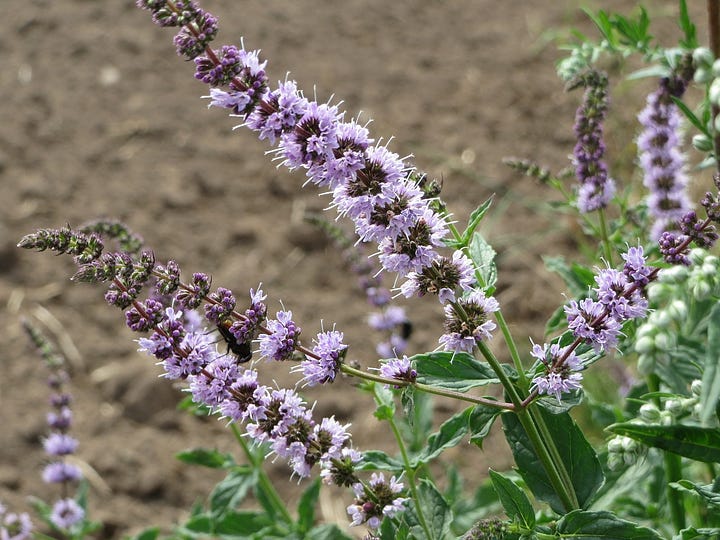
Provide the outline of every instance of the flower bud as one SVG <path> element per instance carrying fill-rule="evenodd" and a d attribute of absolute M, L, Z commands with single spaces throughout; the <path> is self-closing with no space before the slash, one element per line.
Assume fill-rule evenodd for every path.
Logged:
<path fill-rule="evenodd" d="M 686 303 L 682 300 L 677 299 L 673 301 L 668 307 L 666 311 L 671 318 L 675 321 L 683 321 L 687 316 L 688 311 Z"/>
<path fill-rule="evenodd" d="M 698 248 L 692 248 L 689 254 L 689 257 L 693 265 L 695 266 L 703 264 L 705 257 L 707 253 L 704 249 Z"/>
<path fill-rule="evenodd" d="M 647 296 L 650 301 L 654 303 L 661 303 L 665 302 L 668 298 L 672 296 L 673 292 L 673 288 L 666 283 L 658 283 L 657 282 L 650 284 L 647 289 Z"/>
<path fill-rule="evenodd" d="M 698 134 L 692 137 L 692 144 L 695 149 L 701 152 L 709 152 L 713 150 L 714 146 L 712 140 L 704 134 Z"/>
<path fill-rule="evenodd" d="M 693 80 L 698 84 L 704 84 L 712 80 L 712 72 L 707 69 L 702 68 L 698 68 L 694 73 Z"/>
<path fill-rule="evenodd" d="M 674 422 L 674 418 L 672 414 L 670 412 L 666 411 L 661 411 L 660 422 L 661 425 L 665 426 L 672 425 Z"/>
<path fill-rule="evenodd" d="M 688 275 L 688 271 L 687 267 L 680 265 L 676 265 L 669 268 L 662 269 L 658 276 L 658 280 L 662 283 L 681 283 L 686 280 Z"/>
<path fill-rule="evenodd" d="M 717 105 L 720 101 L 720 79 L 714 79 L 710 86 L 708 93 L 709 98 L 711 103 Z"/>
<path fill-rule="evenodd" d="M 702 265 L 701 268 L 701 272 L 704 276 L 709 277 L 714 277 L 717 273 L 717 268 L 712 264 L 708 264 L 706 260 Z"/>
<path fill-rule="evenodd" d="M 712 65 L 712 72 L 714 77 L 720 77 L 720 60 L 715 60 Z"/>
<path fill-rule="evenodd" d="M 673 340 L 670 334 L 665 332 L 659 332 L 655 337 L 654 344 L 655 342 L 655 348 L 661 351 L 666 351 L 674 345 Z"/>
<path fill-rule="evenodd" d="M 702 387 L 702 381 L 699 379 L 694 379 L 691 384 L 690 387 L 692 394 L 699 397 L 701 395 Z"/>
<path fill-rule="evenodd" d="M 622 441 L 620 437 L 614 437 L 608 441 L 607 446 L 609 454 L 613 454 L 622 453 L 623 449 Z"/>
<path fill-rule="evenodd" d="M 628 452 L 623 454 L 623 460 L 625 464 L 629 466 L 633 465 L 637 462 L 638 458 L 638 455 L 634 452 Z"/>
<path fill-rule="evenodd" d="M 677 416 L 683 412 L 684 410 L 682 403 L 679 399 L 670 399 L 665 402 L 665 410 L 674 416 Z"/>
<path fill-rule="evenodd" d="M 712 287 L 707 282 L 703 281 L 698 281 L 691 289 L 692 296 L 697 300 L 704 300 L 709 296 L 712 291 Z"/>
<path fill-rule="evenodd" d="M 708 69 L 714 66 L 714 57 L 712 53 L 709 48 L 705 47 L 698 47 L 692 51 L 693 63 L 697 69 L 703 68 Z"/>
<path fill-rule="evenodd" d="M 673 320 L 670 314 L 667 310 L 658 310 L 653 313 L 652 324 L 659 328 L 665 329 L 672 324 Z"/>
<path fill-rule="evenodd" d="M 636 340 L 635 347 L 635 351 L 640 354 L 648 354 L 652 353 L 655 349 L 655 341 L 653 337 L 649 336 L 643 336 Z"/>
<path fill-rule="evenodd" d="M 621 469 L 624 463 L 623 459 L 622 454 L 612 453 L 608 455 L 607 466 L 612 471 L 617 471 Z"/>
<path fill-rule="evenodd" d="M 660 419 L 660 411 L 657 406 L 651 403 L 645 403 L 640 407 L 639 412 L 640 417 L 644 420 L 649 423 L 657 423 Z"/>
<path fill-rule="evenodd" d="M 639 448 L 638 443 L 634 440 L 629 437 L 623 436 L 621 438 L 621 442 L 622 448 L 624 452 L 636 452 Z"/>

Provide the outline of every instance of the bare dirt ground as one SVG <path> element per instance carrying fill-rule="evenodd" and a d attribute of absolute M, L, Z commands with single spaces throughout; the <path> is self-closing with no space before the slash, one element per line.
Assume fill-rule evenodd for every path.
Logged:
<path fill-rule="evenodd" d="M 373 337 L 362 322 L 369 307 L 324 235 L 302 221 L 304 211 L 321 211 L 328 203 L 311 187 L 300 190 L 305 177 L 275 168 L 252 132 L 230 130 L 237 122 L 198 99 L 208 91 L 192 77 L 193 68 L 175 56 L 171 31 L 155 27 L 132 0 L 4 0 L 0 36 L 0 186 L 0 426 L 0 500 L 21 511 L 31 493 L 50 500 L 58 495 L 38 478 L 44 458 L 40 445 L 47 405 L 46 373 L 19 326 L 20 315 L 42 318 L 51 335 L 62 336 L 74 370 L 75 434 L 81 441 L 78 457 L 93 471 L 90 510 L 106 526 L 97 537 L 114 539 L 153 524 L 169 529 L 220 477 L 176 462 L 174 453 L 199 444 L 232 451 L 231 435 L 216 420 L 192 418 L 174 410 L 181 393 L 159 378 L 153 362 L 139 353 L 120 312 L 103 303 L 101 287 L 70 284 L 71 260 L 16 250 L 19 237 L 38 228 L 78 224 L 101 217 L 119 218 L 144 237 L 159 259 L 176 258 L 185 272 L 204 271 L 240 296 L 262 281 L 273 313 L 283 300 L 309 336 L 334 323 L 346 333 L 352 356 L 366 366 L 374 366 Z M 572 122 L 580 94 L 565 94 L 554 72 L 554 61 L 561 56 L 552 40 L 572 25 L 591 33 L 591 26 L 574 1 L 493 2 L 485 0 L 398 2 L 367 0 L 338 3 L 311 1 L 228 2 L 205 0 L 201 4 L 220 19 L 219 43 L 243 41 L 248 49 L 262 48 L 271 80 L 283 79 L 288 70 L 308 95 L 342 100 L 349 115 L 375 119 L 370 127 L 375 138 L 395 137 L 389 147 L 402 155 L 413 154 L 417 167 L 444 181 L 443 196 L 461 225 L 476 206 L 494 193 L 495 205 L 482 230 L 499 251 L 500 283 L 499 299 L 521 345 L 531 336 L 541 340 L 544 321 L 563 299 L 563 284 L 544 269 L 539 254 L 572 253 L 576 232 L 568 232 L 569 221 L 542 208 L 553 195 L 501 164 L 503 156 L 532 157 L 556 171 L 566 166 L 572 147 Z M 392 449 L 386 430 L 373 418 L 371 398 L 351 391 L 347 380 L 306 394 L 318 411 L 352 423 L 356 447 Z M 485 478 L 487 467 L 502 468 L 510 465 L 504 445 L 496 435 L 481 452 L 466 447 L 450 455 L 470 472 L 469 488 Z M 434 349 L 439 334 L 440 308 L 431 300 L 409 302 L 415 328 L 410 353 Z M 614 105 L 621 122 L 632 122 L 644 99 L 621 86 Z M 652 2 L 651 11 L 667 34 L 676 37 L 670 18 L 675 2 Z M 632 140 L 612 139 L 610 161 L 632 160 Z M 297 489 L 280 463 L 270 466 L 279 489 L 293 497 Z M 261 365 L 266 381 L 293 384 L 285 366 Z M 324 500 L 326 518 L 344 521 L 345 499 Z M 440 420 L 450 413 L 448 404 L 440 404 Z"/>

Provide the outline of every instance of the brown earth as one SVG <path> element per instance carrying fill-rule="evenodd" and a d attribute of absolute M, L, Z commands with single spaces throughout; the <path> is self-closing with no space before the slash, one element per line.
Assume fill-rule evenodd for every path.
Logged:
<path fill-rule="evenodd" d="M 4 0 L 0 36 L 0 180 L 0 361 L 4 369 L 0 382 L 0 501 L 18 510 L 26 509 L 28 494 L 50 500 L 59 495 L 38 478 L 44 458 L 40 445 L 47 405 L 46 372 L 19 326 L 20 315 L 37 317 L 61 343 L 73 367 L 76 424 L 73 432 L 82 442 L 78 453 L 92 479 L 90 514 L 106 524 L 99 537 L 116 538 L 150 525 L 169 526 L 186 516 L 191 503 L 202 499 L 219 475 L 181 465 L 172 455 L 188 447 L 203 445 L 233 450 L 231 435 L 216 420 L 191 418 L 174 410 L 181 393 L 159 378 L 153 362 L 138 352 L 121 314 L 103 303 L 101 287 L 70 284 L 71 260 L 16 250 L 19 237 L 38 228 L 77 224 L 100 217 L 119 218 L 144 237 L 159 259 L 175 258 L 186 272 L 205 271 L 240 295 L 262 281 L 273 313 L 283 300 L 309 336 L 336 323 L 351 345 L 351 356 L 366 366 L 374 366 L 373 337 L 363 323 L 368 305 L 324 235 L 302 221 L 304 211 L 321 211 L 328 203 L 311 187 L 301 190 L 304 176 L 273 167 L 265 145 L 246 130 L 230 131 L 237 122 L 198 99 L 208 91 L 192 77 L 192 67 L 175 57 L 171 31 L 155 27 L 133 1 L 49 0 Z M 563 299 L 563 284 L 543 268 L 540 254 L 573 253 L 578 230 L 567 232 L 572 221 L 548 212 L 545 202 L 555 196 L 501 164 L 503 156 L 532 157 L 556 171 L 567 166 L 572 146 L 572 122 L 579 94 L 565 94 L 553 70 L 559 55 L 552 38 L 567 36 L 567 28 L 593 29 L 574 1 L 497 2 L 473 0 L 409 2 L 362 0 L 340 4 L 307 1 L 237 2 L 204 1 L 202 5 L 220 18 L 220 43 L 243 39 L 248 49 L 262 48 L 271 80 L 283 79 L 288 70 L 308 95 L 343 101 L 349 115 L 375 119 L 370 128 L 376 138 L 396 137 L 389 146 L 401 155 L 414 154 L 417 167 L 444 181 L 443 196 L 461 225 L 476 205 L 495 193 L 495 205 L 482 230 L 499 251 L 500 301 L 522 347 L 530 336 L 541 340 L 544 321 Z M 372 400 L 343 382 L 306 394 L 318 412 L 352 422 L 356 447 L 393 449 L 385 428 L 372 417 Z M 608 125 L 613 166 L 632 161 L 632 129 L 616 134 L 642 106 L 642 96 L 624 82 L 616 91 L 613 120 Z M 481 452 L 464 446 L 449 457 L 469 472 L 468 489 L 484 479 L 488 467 L 508 467 L 507 450 L 497 433 Z M 410 352 L 434 349 L 439 332 L 440 308 L 432 299 L 409 302 L 415 329 Z M 658 33 L 677 38 L 671 18 L 675 2 L 652 2 L 651 14 L 659 18 Z M 345 523 L 344 509 L 350 495 L 323 499 L 324 518 Z M 269 466 L 280 491 L 294 498 L 298 490 L 282 463 Z M 293 384 L 285 366 L 261 365 L 265 381 Z M 456 406 L 440 403 L 438 419 L 445 419 Z"/>

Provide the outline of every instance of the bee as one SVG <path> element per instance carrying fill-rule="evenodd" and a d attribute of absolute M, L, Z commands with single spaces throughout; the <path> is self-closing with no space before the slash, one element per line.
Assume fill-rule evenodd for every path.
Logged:
<path fill-rule="evenodd" d="M 413 330 L 413 324 L 408 320 L 404 320 L 400 325 L 400 335 L 403 340 L 408 340 L 412 334 Z"/>
<path fill-rule="evenodd" d="M 217 324 L 217 329 L 223 339 L 227 345 L 227 349 L 226 354 L 233 353 L 237 358 L 238 363 L 244 363 L 250 361 L 252 358 L 251 342 L 246 342 L 240 343 L 230 330 L 231 322 L 224 319 Z"/>

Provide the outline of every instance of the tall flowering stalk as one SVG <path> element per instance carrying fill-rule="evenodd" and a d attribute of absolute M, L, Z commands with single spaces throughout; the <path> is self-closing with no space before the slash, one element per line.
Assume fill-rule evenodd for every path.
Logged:
<path fill-rule="evenodd" d="M 686 213 L 691 210 L 691 205 L 687 192 L 688 179 L 685 170 L 685 158 L 681 148 L 680 130 L 682 121 L 681 113 L 672 98 L 682 96 L 687 85 L 686 81 L 676 76 L 661 78 L 659 88 L 648 96 L 646 106 L 637 117 L 643 129 L 637 140 L 639 162 L 644 174 L 643 183 L 650 193 L 648 197 L 648 212 L 653 221 L 651 236 L 654 240 L 659 240 L 664 231 L 681 229 L 679 222 Z"/>
<path fill-rule="evenodd" d="M 573 160 L 579 185 L 577 195 L 577 207 L 582 214 L 606 208 L 616 191 L 615 182 L 609 177 L 607 166 L 603 158 L 606 149 L 603 137 L 603 124 L 608 110 L 608 79 L 604 73 L 593 70 L 577 78 L 573 85 L 586 87 L 582 105 L 577 109 L 574 129 L 577 140 L 573 152 Z"/>
<path fill-rule="evenodd" d="M 77 452 L 78 440 L 69 434 L 73 418 L 71 406 L 72 398 L 66 387 L 70 378 L 63 357 L 55 352 L 54 348 L 44 335 L 27 320 L 23 320 L 23 326 L 32 342 L 40 353 L 50 371 L 48 385 L 52 392 L 50 399 L 52 410 L 46 415 L 50 432 L 43 442 L 43 447 L 50 460 L 42 472 L 43 481 L 49 484 L 56 484 L 60 486 L 62 495 L 53 505 L 49 518 L 52 525 L 61 531 L 70 532 L 85 519 L 85 510 L 70 494 L 73 488 L 82 478 L 82 472 L 78 467 L 68 461 L 68 457 Z"/>

